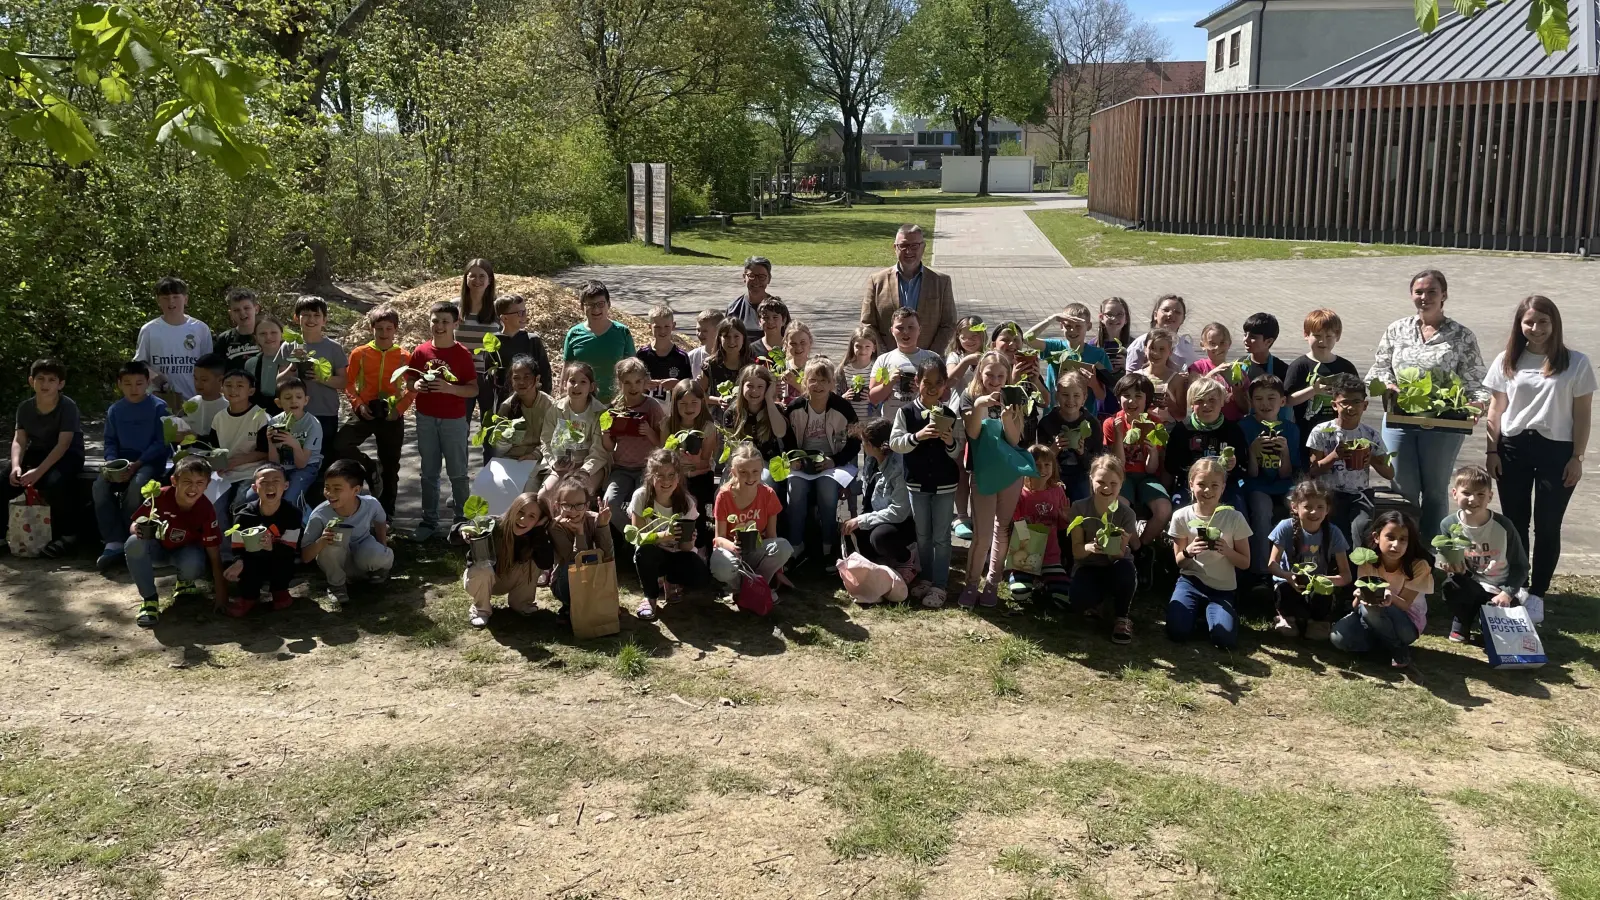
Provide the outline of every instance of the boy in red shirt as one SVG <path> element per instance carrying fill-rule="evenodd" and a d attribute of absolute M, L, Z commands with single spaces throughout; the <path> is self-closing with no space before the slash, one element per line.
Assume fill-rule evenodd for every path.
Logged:
<path fill-rule="evenodd" d="M 1115 388 L 1122 410 L 1102 423 L 1104 443 L 1108 451 L 1122 460 L 1126 474 L 1121 493 L 1147 521 L 1140 539 L 1140 546 L 1146 546 L 1163 535 L 1172 514 L 1170 495 L 1160 479 L 1165 429 L 1154 424 L 1155 419 L 1135 425 L 1146 413 L 1155 392 L 1152 382 L 1144 375 L 1132 373 L 1121 378 Z M 1129 445 L 1123 438 L 1135 427 L 1139 428 L 1140 438 Z M 1157 427 L 1162 428 L 1162 438 L 1153 441 L 1150 432 Z"/>
<path fill-rule="evenodd" d="M 479 395 L 472 353 L 454 340 L 460 314 L 456 304 L 442 301 L 430 306 L 432 339 L 418 346 L 411 356 L 406 381 L 416 393 L 416 429 L 421 468 L 422 520 L 413 537 L 418 541 L 427 541 L 439 532 L 438 513 L 441 463 L 447 466 L 451 482 L 454 522 L 464 521 L 463 506 L 469 494 L 468 461 L 469 424 L 467 417 L 467 398 Z M 438 377 L 425 377 L 434 372 Z"/>
<path fill-rule="evenodd" d="M 171 564 L 177 568 L 177 579 L 172 598 L 174 603 L 183 597 L 201 595 L 194 582 L 204 574 L 209 563 L 215 596 L 215 609 L 226 607 L 228 591 L 220 556 L 220 534 L 213 505 L 204 495 L 213 472 L 207 459 L 189 455 L 176 464 L 171 484 L 140 507 L 129 530 L 130 538 L 125 545 L 126 564 L 141 597 L 137 625 L 143 628 L 153 628 L 157 621 L 160 602 L 154 579 L 154 566 Z M 141 517 L 159 520 L 156 538 L 138 537 L 138 521 Z"/>

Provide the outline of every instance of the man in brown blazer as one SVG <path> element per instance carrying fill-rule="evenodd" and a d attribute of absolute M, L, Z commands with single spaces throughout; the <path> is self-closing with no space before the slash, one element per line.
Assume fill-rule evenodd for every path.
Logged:
<path fill-rule="evenodd" d="M 954 332 L 957 315 L 950 278 L 921 265 L 925 249 L 924 233 L 918 224 L 902 225 L 895 238 L 897 265 L 872 275 L 867 284 L 859 321 L 875 328 L 879 336 L 879 350 L 892 346 L 891 327 L 894 311 L 902 306 L 916 309 L 921 326 L 920 347 L 943 353 Z"/>

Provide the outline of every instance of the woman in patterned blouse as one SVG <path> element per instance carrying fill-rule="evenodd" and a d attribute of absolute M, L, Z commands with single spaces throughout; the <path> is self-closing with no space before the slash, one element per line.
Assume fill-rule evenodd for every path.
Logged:
<path fill-rule="evenodd" d="M 1410 367 L 1432 372 L 1435 380 L 1458 374 L 1466 390 L 1481 401 L 1488 397 L 1482 382 L 1486 368 L 1475 334 L 1462 323 L 1447 317 L 1443 311 L 1449 294 L 1445 274 L 1430 268 L 1412 277 L 1409 294 L 1418 314 L 1400 319 L 1388 326 L 1376 350 L 1374 362 L 1367 375 L 1368 380 L 1379 380 L 1396 391 L 1398 370 Z M 1393 454 L 1394 484 L 1407 501 L 1419 507 L 1419 524 L 1430 539 L 1449 508 L 1449 481 L 1467 434 L 1445 429 L 1424 430 L 1391 428 L 1385 425 L 1383 438 Z"/>

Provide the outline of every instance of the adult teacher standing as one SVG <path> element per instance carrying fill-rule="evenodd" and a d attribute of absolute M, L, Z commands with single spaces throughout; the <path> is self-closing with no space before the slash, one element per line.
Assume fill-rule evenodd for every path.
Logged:
<path fill-rule="evenodd" d="M 895 311 L 902 307 L 916 310 L 921 328 L 918 346 L 943 353 L 954 333 L 956 310 L 950 277 L 926 268 L 922 262 L 926 246 L 921 226 L 907 223 L 899 228 L 894 243 L 897 259 L 896 265 L 871 276 L 867 285 L 860 318 L 861 323 L 873 327 L 880 338 L 880 349 L 890 335 Z"/>
<path fill-rule="evenodd" d="M 1544 599 L 1560 555 L 1562 519 L 1581 474 L 1591 426 L 1592 399 L 1598 383 L 1590 360 L 1582 353 L 1565 347 L 1559 308 L 1545 296 L 1535 295 L 1525 298 L 1516 309 L 1506 348 L 1490 365 L 1484 384 L 1493 392 L 1486 422 L 1488 434 L 1487 469 L 1497 482 L 1502 510 L 1517 530 L 1525 548 L 1533 546 L 1530 579 L 1524 603 L 1535 624 L 1543 620 Z M 1530 518 L 1538 536 L 1538 545 L 1530 545 Z"/>
<path fill-rule="evenodd" d="M 1397 372 L 1410 366 L 1432 374 L 1435 381 L 1459 375 L 1466 391 L 1480 402 L 1488 397 L 1482 382 L 1486 369 L 1476 336 L 1468 327 L 1444 315 L 1449 290 L 1444 274 L 1432 269 L 1417 273 L 1410 281 L 1410 296 L 1417 313 L 1394 322 L 1384 331 L 1366 379 L 1381 381 L 1392 392 L 1397 390 Z M 1393 457 L 1395 487 L 1408 502 L 1419 507 L 1420 525 L 1425 537 L 1435 536 L 1440 523 L 1449 508 L 1449 483 L 1466 433 L 1449 429 L 1399 429 L 1388 427 L 1386 417 L 1383 438 Z"/>
<path fill-rule="evenodd" d="M 767 292 L 772 276 L 772 265 L 766 257 L 751 256 L 744 262 L 742 275 L 746 292 L 730 303 L 726 310 L 727 318 L 737 321 L 744 327 L 747 344 L 760 339 L 763 333 L 759 313 L 760 305 L 767 299 L 781 299 Z"/>

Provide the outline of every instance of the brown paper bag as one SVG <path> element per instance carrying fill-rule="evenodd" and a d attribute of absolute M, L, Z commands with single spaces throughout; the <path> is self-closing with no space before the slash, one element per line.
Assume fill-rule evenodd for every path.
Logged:
<path fill-rule="evenodd" d="M 583 639 L 601 637 L 616 634 L 620 631 L 619 594 L 614 560 L 603 559 L 600 550 L 585 550 L 577 553 L 574 563 L 568 570 L 568 583 L 571 600 L 570 614 L 574 635 Z"/>

